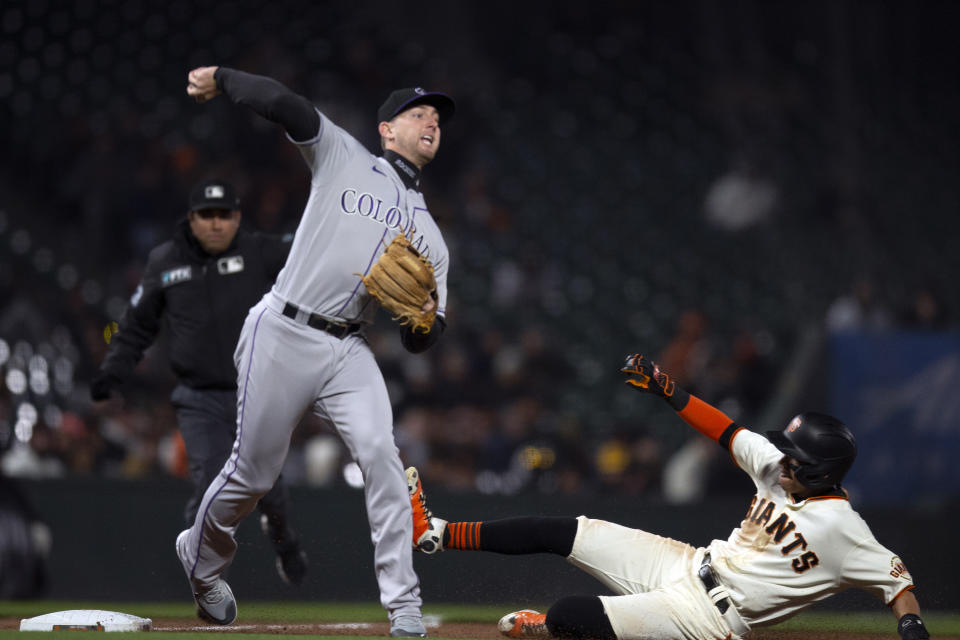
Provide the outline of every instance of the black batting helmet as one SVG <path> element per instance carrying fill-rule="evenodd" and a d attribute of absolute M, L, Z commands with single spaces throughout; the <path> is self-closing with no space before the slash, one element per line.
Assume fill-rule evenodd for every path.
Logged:
<path fill-rule="evenodd" d="M 768 431 L 766 436 L 781 452 L 797 460 L 801 464 L 793 469 L 797 480 L 807 488 L 818 490 L 839 486 L 843 478 L 854 462 L 857 452 L 855 438 L 845 424 L 836 418 L 825 414 L 813 412 L 805 412 L 794 417 L 783 431 Z"/>

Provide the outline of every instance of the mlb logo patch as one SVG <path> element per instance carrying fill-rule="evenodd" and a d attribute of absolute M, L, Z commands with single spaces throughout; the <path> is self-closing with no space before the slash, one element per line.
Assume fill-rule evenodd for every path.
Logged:
<path fill-rule="evenodd" d="M 219 259 L 217 263 L 218 271 L 221 275 L 226 275 L 240 272 L 244 270 L 244 263 L 243 256 L 230 256 Z"/>
<path fill-rule="evenodd" d="M 223 186 L 219 185 L 209 185 L 205 187 L 204 194 L 205 199 L 223 199 L 225 195 L 225 191 Z"/>

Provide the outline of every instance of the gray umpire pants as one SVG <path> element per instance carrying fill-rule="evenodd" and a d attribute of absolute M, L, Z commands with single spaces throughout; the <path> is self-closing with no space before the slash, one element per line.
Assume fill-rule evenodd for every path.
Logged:
<path fill-rule="evenodd" d="M 193 492 L 186 505 L 184 513 L 186 527 L 192 526 L 199 506 L 210 483 L 219 473 L 231 453 L 236 434 L 236 391 L 206 390 L 196 390 L 181 384 L 176 386 L 171 396 L 171 401 L 175 409 L 180 431 L 185 443 Z M 280 475 L 270 491 L 261 497 L 258 505 L 259 509 L 268 519 L 272 541 L 277 546 L 294 541 L 287 514 L 288 494 L 285 483 Z"/>

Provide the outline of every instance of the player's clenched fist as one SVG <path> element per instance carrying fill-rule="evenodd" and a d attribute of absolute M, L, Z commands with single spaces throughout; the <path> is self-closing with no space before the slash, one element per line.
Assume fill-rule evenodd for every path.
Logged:
<path fill-rule="evenodd" d="M 673 396 L 676 387 L 670 376 L 661 370 L 657 364 L 647 359 L 640 353 L 627 356 L 625 364 L 621 369 L 622 373 L 627 374 L 626 383 L 640 391 L 654 394 L 666 398 Z"/>
<path fill-rule="evenodd" d="M 222 92 L 218 89 L 214 75 L 218 66 L 196 67 L 188 73 L 188 79 L 187 94 L 192 97 L 199 103 L 205 102 L 215 97 Z"/>

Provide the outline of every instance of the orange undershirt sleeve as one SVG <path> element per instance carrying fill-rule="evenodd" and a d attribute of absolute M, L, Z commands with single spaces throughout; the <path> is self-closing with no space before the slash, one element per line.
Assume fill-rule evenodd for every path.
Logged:
<path fill-rule="evenodd" d="M 681 418 L 698 431 L 714 440 L 719 442 L 721 437 L 734 421 L 723 412 L 693 395 L 690 395 L 689 400 L 684 408 L 678 412 Z"/>

